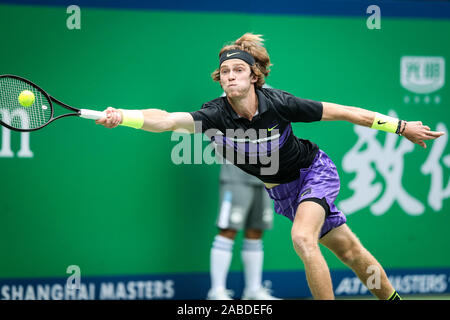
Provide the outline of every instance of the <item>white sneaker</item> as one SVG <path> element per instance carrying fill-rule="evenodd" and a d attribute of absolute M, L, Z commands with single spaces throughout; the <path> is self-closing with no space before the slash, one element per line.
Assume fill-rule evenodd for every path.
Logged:
<path fill-rule="evenodd" d="M 267 289 L 268 288 L 261 287 L 260 289 L 252 291 L 244 290 L 243 297 L 242 295 L 242 300 L 282 300 L 271 295 L 271 290 Z"/>
<path fill-rule="evenodd" d="M 207 296 L 207 300 L 232 300 L 233 292 L 232 290 L 222 289 L 210 289 Z"/>

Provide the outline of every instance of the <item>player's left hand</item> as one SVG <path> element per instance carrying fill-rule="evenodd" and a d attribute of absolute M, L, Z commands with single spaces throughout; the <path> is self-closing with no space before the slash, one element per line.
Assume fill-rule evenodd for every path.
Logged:
<path fill-rule="evenodd" d="M 415 121 L 411 122 L 407 122 L 406 127 L 402 135 L 412 142 L 417 144 L 426 149 L 426 145 L 424 140 L 432 140 L 437 138 L 445 134 L 445 132 L 439 132 L 433 131 L 427 126 L 423 125 L 421 121 Z"/>

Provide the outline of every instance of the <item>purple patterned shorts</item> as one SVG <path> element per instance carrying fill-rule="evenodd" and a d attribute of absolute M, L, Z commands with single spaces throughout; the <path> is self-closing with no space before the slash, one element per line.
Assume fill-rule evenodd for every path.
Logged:
<path fill-rule="evenodd" d="M 320 233 L 320 238 L 333 229 L 345 223 L 346 219 L 345 215 L 335 206 L 334 202 L 340 190 L 340 182 L 338 173 L 335 165 L 325 152 L 319 150 L 309 168 L 300 169 L 300 177 L 294 181 L 276 186 L 270 189 L 266 189 L 269 195 L 274 202 L 275 211 L 293 221 L 299 204 L 304 200 L 313 198 L 322 200 L 322 204 L 326 213 L 326 217 Z"/>

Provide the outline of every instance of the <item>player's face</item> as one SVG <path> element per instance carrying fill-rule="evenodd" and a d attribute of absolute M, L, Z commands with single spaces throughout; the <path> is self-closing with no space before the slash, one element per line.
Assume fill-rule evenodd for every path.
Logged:
<path fill-rule="evenodd" d="M 222 63 L 220 70 L 220 83 L 227 96 L 231 98 L 237 97 L 244 96 L 249 92 L 253 85 L 256 81 L 256 77 L 252 75 L 250 67 L 247 63 L 239 59 L 231 59 Z"/>

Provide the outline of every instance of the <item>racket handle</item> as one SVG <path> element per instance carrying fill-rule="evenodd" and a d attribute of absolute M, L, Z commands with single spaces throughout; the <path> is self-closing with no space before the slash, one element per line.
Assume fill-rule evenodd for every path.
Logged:
<path fill-rule="evenodd" d="M 88 119 L 97 120 L 101 118 L 106 117 L 106 114 L 107 113 L 98 111 L 85 109 L 81 109 L 79 113 L 80 117 Z"/>

